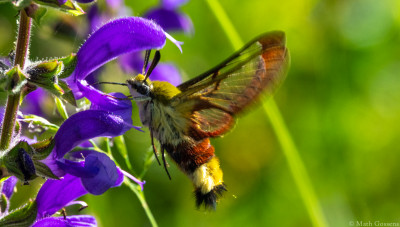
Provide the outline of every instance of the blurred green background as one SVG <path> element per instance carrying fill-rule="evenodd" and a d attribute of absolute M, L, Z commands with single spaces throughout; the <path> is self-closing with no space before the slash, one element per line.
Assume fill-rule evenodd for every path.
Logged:
<path fill-rule="evenodd" d="M 287 35 L 287 44 L 291 53 L 291 67 L 286 80 L 275 96 L 276 100 L 299 151 L 329 226 L 349 226 L 351 221 L 375 221 L 400 223 L 400 44 L 400 0 L 369 0 L 313 1 L 219 0 L 241 37 L 245 42 L 262 33 L 272 30 L 284 30 Z M 215 212 L 196 211 L 190 180 L 172 164 L 169 170 L 172 176 L 171 182 L 161 167 L 154 162 L 145 177 L 146 182 L 145 189 L 146 198 L 159 226 L 311 226 L 311 221 L 272 127 L 263 109 L 258 107 L 239 119 L 234 130 L 223 137 L 212 141 L 220 160 L 228 190 Z M 182 55 L 169 41 L 162 52 L 162 60 L 174 62 L 184 73 L 186 79 L 197 75 L 215 65 L 230 55 L 235 50 L 206 2 L 192 0 L 182 7 L 181 11 L 189 15 L 194 24 L 194 35 L 172 34 L 177 39 L 184 42 Z M 96 215 L 100 226 L 151 226 L 136 196 L 126 186 L 108 190 L 103 196 L 84 196 L 90 207 L 83 212 Z M 77 19 L 65 14 L 61 25 L 71 20 L 80 32 L 80 36 L 72 39 L 62 37 L 61 27 L 55 27 L 61 15 L 52 9 L 41 24 L 33 28 L 30 58 L 35 60 L 66 55 L 77 51 L 85 36 L 86 19 L 84 15 Z M 16 33 L 17 12 L 7 5 L 0 5 L 0 55 L 7 55 L 13 46 Z M 125 136 L 134 169 L 138 172 L 142 169 L 144 157 L 150 143 L 149 134 L 131 130 Z M 103 80 L 124 80 L 128 77 L 120 72 L 116 63 L 111 61 L 101 76 Z M 36 190 L 31 187 L 19 185 L 18 192 L 12 199 L 13 207 L 22 204 L 27 197 L 34 197 Z M 126 1 L 136 17 L 140 15 L 159 1 Z M 106 87 L 109 92 L 120 88 Z M 140 121 L 135 116 L 135 124 L 140 126 Z"/>

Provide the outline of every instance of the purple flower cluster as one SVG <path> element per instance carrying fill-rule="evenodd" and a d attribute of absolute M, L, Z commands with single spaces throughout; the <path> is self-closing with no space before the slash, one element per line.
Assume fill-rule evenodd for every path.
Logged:
<path fill-rule="evenodd" d="M 51 217 L 59 210 L 66 206 L 72 205 L 81 202 L 75 200 L 88 193 L 99 195 L 105 193 L 109 188 L 121 185 L 125 175 L 137 183 L 143 188 L 143 183 L 118 167 L 106 154 L 90 149 L 81 149 L 77 151 L 73 151 L 76 147 L 96 137 L 114 137 L 122 135 L 132 128 L 140 129 L 132 125 L 132 103 L 126 96 L 120 93 L 107 94 L 91 85 L 87 80 L 90 75 L 112 59 L 119 58 L 122 69 L 126 72 L 139 72 L 143 66 L 143 58 L 140 51 L 155 49 L 162 49 L 168 38 L 181 50 L 180 43 L 172 38 L 165 30 L 172 31 L 182 31 L 189 33 L 194 30 L 189 18 L 177 9 L 188 0 L 163 0 L 160 6 L 151 10 L 144 15 L 149 19 L 137 17 L 125 17 L 110 21 L 99 27 L 105 20 L 94 4 L 89 14 L 92 31 L 94 31 L 77 52 L 75 71 L 65 80 L 76 99 L 87 98 L 91 104 L 90 109 L 73 114 L 61 125 L 54 137 L 54 147 L 49 156 L 40 161 L 46 165 L 59 180 L 49 179 L 45 182 L 39 191 L 35 201 L 37 208 L 37 217 L 33 226 L 97 226 L 95 218 L 91 216 L 81 215 L 62 217 Z M 161 64 L 152 72 L 152 79 L 168 81 L 175 85 L 181 82 L 179 71 L 171 64 Z M 43 98 L 43 93 L 40 89 L 27 96 L 31 105 L 21 110 L 42 116 L 39 104 Z M 16 177 L 12 176 L 3 183 L 2 192 L 8 200 L 12 195 L 17 181 Z M 114 9 L 123 9 L 123 4 L 121 0 L 107 0 L 105 4 Z M 80 3 L 93 2 L 90 0 L 79 0 Z M 62 5 L 67 1 L 58 1 Z"/>
<path fill-rule="evenodd" d="M 90 139 L 97 137 L 115 137 L 123 134 L 131 128 L 138 128 L 132 125 L 132 103 L 121 93 L 107 94 L 89 85 L 85 80 L 86 76 L 107 62 L 123 54 L 135 51 L 151 49 L 159 49 L 164 46 L 167 36 L 160 26 L 151 21 L 142 18 L 130 17 L 115 20 L 103 26 L 90 36 L 77 53 L 77 64 L 74 72 L 68 82 L 77 98 L 85 97 L 91 101 L 91 106 L 89 110 L 78 112 L 67 119 L 61 126 L 54 137 L 55 143 L 54 150 L 44 162 L 51 167 L 53 172 L 63 176 L 63 180 L 47 180 L 40 190 L 36 200 L 38 207 L 38 222 L 54 223 L 65 221 L 58 218 L 44 218 L 53 214 L 58 210 L 77 198 L 88 193 L 99 195 L 105 192 L 111 187 L 119 186 L 123 180 L 123 173 L 107 155 L 91 150 L 81 151 L 67 158 L 63 157 L 78 145 Z M 80 221 L 85 220 L 94 221 L 90 218 L 85 216 L 80 218 L 72 216 L 67 221 Z M 79 156 L 84 158 L 80 161 L 76 160 Z"/>

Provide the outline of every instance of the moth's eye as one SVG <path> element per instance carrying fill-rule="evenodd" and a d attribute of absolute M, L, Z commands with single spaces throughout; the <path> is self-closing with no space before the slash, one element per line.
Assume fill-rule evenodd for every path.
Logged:
<path fill-rule="evenodd" d="M 137 93 L 143 94 L 141 95 L 146 95 L 146 96 L 150 93 L 150 89 L 148 85 L 143 83 L 139 84 L 138 84 L 135 89 L 139 92 Z"/>

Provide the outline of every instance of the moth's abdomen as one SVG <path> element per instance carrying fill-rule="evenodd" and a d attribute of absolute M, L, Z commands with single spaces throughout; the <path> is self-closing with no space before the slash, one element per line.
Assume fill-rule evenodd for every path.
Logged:
<path fill-rule="evenodd" d="M 223 180 L 223 174 L 219 164 L 218 158 L 214 154 L 214 148 L 210 143 L 208 138 L 195 143 L 183 142 L 175 147 L 166 145 L 165 147 L 170 156 L 177 164 L 189 177 L 191 179 L 195 189 L 196 205 L 199 207 L 204 205 L 206 209 L 215 209 L 218 199 L 226 189 Z"/>

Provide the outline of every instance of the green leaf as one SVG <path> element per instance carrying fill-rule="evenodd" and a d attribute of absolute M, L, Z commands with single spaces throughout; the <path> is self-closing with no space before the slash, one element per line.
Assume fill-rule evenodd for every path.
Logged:
<path fill-rule="evenodd" d="M 59 82 L 59 86 L 64 90 L 64 94 L 61 97 L 63 100 L 69 103 L 74 106 L 77 106 L 76 100 L 74 95 L 73 94 L 73 93 L 65 82 L 60 80 Z"/>
<path fill-rule="evenodd" d="M 0 209 L 1 213 L 4 213 L 7 209 L 9 202 L 9 201 L 5 195 L 6 194 L 1 193 L 0 204 Z"/>
<path fill-rule="evenodd" d="M 33 0 L 38 4 L 48 6 L 71 14 L 75 16 L 79 16 L 86 13 L 79 7 L 80 6 L 71 0 L 67 0 L 67 2 L 62 5 L 59 5 L 59 2 L 56 0 Z"/>
<path fill-rule="evenodd" d="M 142 172 L 137 176 L 139 176 L 138 179 L 143 179 L 144 176 L 155 159 L 155 157 L 153 151 L 153 147 L 152 149 L 151 145 L 145 154 L 145 156 L 144 163 Z"/>
<path fill-rule="evenodd" d="M 56 105 L 57 109 L 59 113 L 65 121 L 68 117 L 68 114 L 66 110 L 65 106 L 61 100 L 57 97 L 54 97 L 54 98 Z"/>
<path fill-rule="evenodd" d="M 0 219 L 0 226 L 9 226 L 22 227 L 29 226 L 35 222 L 37 214 L 37 205 L 36 201 L 31 201 L 27 203 L 27 204 L 20 208 L 10 212 L 7 216 L 5 216 Z"/>
<path fill-rule="evenodd" d="M 75 69 L 77 61 L 76 54 L 74 53 L 70 53 L 72 54 L 68 56 L 57 60 L 63 62 L 64 68 L 60 75 L 58 77 L 61 79 L 69 77 Z"/>
<path fill-rule="evenodd" d="M 33 161 L 35 166 L 36 172 L 37 175 L 42 177 L 54 179 L 59 179 L 51 170 L 47 165 L 37 160 L 35 160 Z"/>
<path fill-rule="evenodd" d="M 60 127 L 56 125 L 51 123 L 47 120 L 46 119 L 36 115 L 25 115 L 24 114 L 23 119 L 19 120 L 22 121 L 27 122 L 32 124 L 42 126 L 45 130 L 56 133 L 58 129 Z"/>
<path fill-rule="evenodd" d="M 32 159 L 37 160 L 42 160 L 48 157 L 48 156 L 52 151 L 54 147 L 55 143 L 53 138 L 49 138 L 49 139 L 37 142 L 37 143 L 31 145 L 35 152 L 32 157 Z"/>
<path fill-rule="evenodd" d="M 128 151 L 127 151 L 124 139 L 124 137 L 122 135 L 114 138 L 114 143 L 115 147 L 120 154 L 121 154 L 124 159 L 127 166 L 130 171 L 132 168 L 129 158 Z"/>
<path fill-rule="evenodd" d="M 4 3 L 8 3 L 12 1 L 13 0 L 0 0 L 0 4 Z"/>

